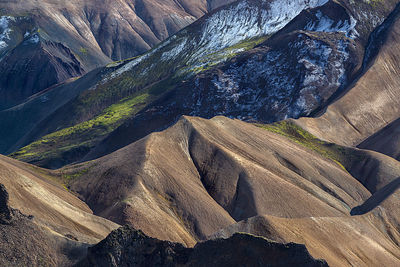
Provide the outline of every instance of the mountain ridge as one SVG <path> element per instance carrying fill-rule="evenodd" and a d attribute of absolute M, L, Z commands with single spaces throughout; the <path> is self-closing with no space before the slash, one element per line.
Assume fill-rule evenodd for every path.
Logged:
<path fill-rule="evenodd" d="M 5 68 L 3 80 L 20 73 L 20 83 L 39 88 L 37 76 L 43 66 L 60 70 L 48 79 L 55 82 L 64 71 L 69 71 L 53 86 L 31 92 L 20 88 L 10 95 L 15 103 L 4 100 L 10 107 L 0 107 L 0 152 L 12 154 L 0 157 L 0 265 L 13 266 L 20 259 L 23 264 L 58 266 L 159 266 L 251 265 L 370 266 L 400 266 L 400 186 L 398 92 L 400 2 L 396 0 L 374 1 L 329 0 L 285 0 L 193 1 L 120 0 L 97 7 L 98 1 L 75 0 L 64 5 L 58 0 L 46 0 L 37 14 L 57 20 L 46 25 L 20 17 L 10 17 L 0 9 L 0 66 Z M 177 24 L 183 28 L 141 55 L 111 62 L 110 57 L 118 58 L 127 36 L 116 37 L 130 20 L 135 15 L 143 27 L 157 38 L 175 31 Z M 58 22 L 74 36 L 70 41 L 76 49 L 57 39 Z M 92 34 L 96 41 L 94 50 L 79 45 Z M 88 71 L 91 58 L 108 64 Z M 184 28 L 183 21 L 204 13 L 208 13 Z M 128 35 L 146 43 L 150 40 L 137 32 Z M 31 70 L 30 75 L 20 71 L 25 64 Z M 148 10 L 164 10 L 155 17 Z M 17 10 L 23 2 L 17 1 L 12 4 Z M 28 0 L 25 8 L 38 4 Z M 75 15 L 68 11 L 83 7 Z M 25 63 L 42 56 L 37 62 Z"/>
<path fill-rule="evenodd" d="M 50 155 L 40 163 L 40 159 L 35 163 L 56 168 L 77 160 L 89 160 L 119 148 L 141 138 L 152 131 L 166 128 L 179 118 L 181 114 L 197 115 L 209 118 L 215 115 L 223 115 L 251 120 L 252 118 L 267 122 L 283 119 L 287 116 L 299 116 L 303 113 L 308 114 L 315 109 L 325 105 L 327 100 L 338 91 L 342 90 L 340 86 L 362 65 L 362 57 L 360 52 L 352 53 L 353 45 L 365 46 L 369 35 L 360 33 L 367 30 L 372 31 L 375 24 L 384 19 L 377 20 L 372 24 L 359 23 L 352 26 L 352 12 L 361 6 L 354 6 L 348 9 L 348 3 L 342 5 L 331 1 L 313 1 L 311 5 L 323 5 L 311 11 L 288 11 L 291 19 L 299 13 L 297 27 L 321 27 L 315 24 L 321 11 L 326 21 L 330 21 L 330 12 L 343 14 L 343 10 L 350 10 L 347 15 L 343 15 L 346 21 L 339 19 L 329 22 L 332 28 L 323 28 L 316 32 L 311 28 L 299 38 L 290 22 L 286 26 L 291 35 L 284 32 L 277 32 L 278 36 L 290 36 L 280 42 L 294 41 L 292 45 L 299 41 L 299 49 L 289 58 L 282 58 L 281 68 L 271 68 L 272 75 L 258 71 L 257 66 L 248 74 L 243 71 L 244 78 L 240 78 L 232 67 L 240 63 L 240 55 L 245 55 L 241 66 L 245 69 L 258 60 L 268 68 L 278 55 L 287 53 L 290 47 L 282 48 L 279 42 L 272 49 L 268 44 L 274 41 L 261 38 L 248 41 L 240 42 L 232 47 L 210 55 L 204 59 L 195 62 L 191 59 L 193 55 L 202 55 L 208 50 L 192 51 L 192 43 L 185 41 L 188 29 L 182 31 L 145 55 L 130 61 L 116 63 L 103 70 L 104 75 L 101 82 L 89 85 L 92 90 L 86 90 L 76 99 L 45 119 L 25 138 L 19 142 L 18 146 L 29 144 L 43 135 L 51 133 L 61 134 L 64 140 L 69 139 L 61 132 L 56 133 L 59 128 L 65 128 L 66 132 L 84 127 L 86 122 L 93 123 L 105 113 L 104 108 L 124 97 L 131 95 L 130 99 L 137 97 L 144 99 L 137 108 L 131 108 L 130 119 L 123 119 L 113 125 L 111 130 L 102 131 L 100 136 L 82 136 L 83 140 L 69 141 L 76 144 L 82 141 L 82 145 L 65 152 L 65 162 L 61 146 L 57 156 Z M 207 30 L 207 21 L 217 21 L 216 27 L 225 27 L 224 19 L 218 22 L 217 18 L 228 11 L 235 15 L 236 6 L 243 5 L 244 1 L 224 7 L 198 21 L 188 28 L 194 34 L 200 26 Z M 168 64 L 162 63 L 154 64 L 155 59 L 165 54 L 170 57 L 171 51 L 180 55 Z M 29 148 L 30 152 L 20 151 L 22 160 L 24 154 L 32 155 L 37 148 L 47 150 L 44 138 Z M 189 65 L 180 70 L 185 72 L 193 68 L 194 73 L 187 77 L 181 73 L 174 74 L 173 70 L 186 61 L 185 56 L 189 58 Z M 276 96 L 266 95 L 265 87 L 274 87 L 274 78 L 278 81 L 276 87 Z M 113 140 L 123 140 L 127 138 L 116 137 L 122 132 L 129 133 L 131 138 L 120 144 L 113 144 Z M 394 5 L 391 1 L 384 3 L 387 15 Z M 267 3 L 263 3 L 266 7 L 264 17 L 268 19 L 271 10 Z M 284 75 L 298 73 L 290 76 L 294 83 L 288 85 L 283 83 L 289 78 Z M 366 3 L 364 9 L 381 14 L 381 9 L 375 11 Z M 66 122 L 64 115 L 67 110 L 74 113 Z M 231 37 L 229 31 L 224 33 L 219 42 Z M 321 69 L 330 61 L 329 72 L 325 73 Z M 180 103 L 180 99 L 191 99 L 192 103 Z M 360 31 L 353 41 L 345 35 L 353 35 Z M 248 13 L 251 8 L 240 8 L 243 14 Z M 250 23 L 246 27 L 254 28 L 254 32 L 261 31 Z M 336 59 L 342 68 L 336 68 L 333 63 Z M 298 58 L 299 63 L 290 61 L 294 56 Z M 255 82 L 245 80 L 254 75 Z M 348 43 L 345 49 L 340 46 L 343 42 Z M 207 67 L 209 59 L 214 66 Z M 215 110 L 204 107 L 211 104 Z M 255 100 L 250 95 L 260 95 Z M 208 44 L 207 38 L 204 43 L 206 50 Z M 262 50 L 259 43 L 266 43 Z M 321 49 L 315 50 L 316 45 L 321 45 Z M 236 86 L 244 89 L 236 92 Z M 290 20 L 283 17 L 280 22 Z M 215 94 L 220 98 L 209 98 Z M 302 45 L 310 48 L 301 50 Z M 72 144 L 62 144 L 66 148 Z M 154 122 L 142 125 L 150 120 Z M 199 88 L 204 83 L 205 89 Z M 291 4 L 297 7 L 297 2 Z M 75 86 L 80 86 L 78 80 Z M 277 114 L 273 118 L 270 114 Z M 278 4 L 276 9 L 280 12 Z M 170 114 L 167 119 L 166 112 Z M 281 90 L 282 86 L 287 89 Z"/>
<path fill-rule="evenodd" d="M 0 103 L 0 111 L 19 104 L 32 95 L 53 85 L 74 77 L 79 77 L 91 70 L 105 65 L 113 60 L 119 60 L 140 55 L 213 9 L 233 1 L 231 0 L 204 0 L 200 1 L 184 0 L 179 2 L 170 0 L 160 2 L 152 0 L 120 0 L 116 1 L 80 0 L 74 0 L 67 3 L 58 0 L 36 1 L 18 1 L 0 1 L 0 58 L 2 62 L 1 71 L 6 74 L 0 84 L 0 92 L 2 97 Z M 43 76 L 39 70 L 34 69 L 40 67 L 53 74 L 49 76 Z M 32 72 L 36 72 L 36 84 L 32 84 Z M 40 44 L 38 48 L 29 47 L 28 43 Z M 50 42 L 53 50 L 46 53 Z M 42 56 L 32 55 L 32 50 Z M 14 92 L 21 89 L 20 95 Z M 12 69 L 6 67 L 12 64 Z M 38 63 L 32 65 L 31 61 Z"/>

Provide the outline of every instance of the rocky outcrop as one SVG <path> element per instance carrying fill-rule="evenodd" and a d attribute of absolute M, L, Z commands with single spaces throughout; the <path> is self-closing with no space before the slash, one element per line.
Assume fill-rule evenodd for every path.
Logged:
<path fill-rule="evenodd" d="M 9 224 L 11 221 L 12 217 L 11 210 L 9 206 L 9 196 L 4 185 L 2 184 L 0 184 L 0 224 Z"/>
<path fill-rule="evenodd" d="M 222 239 L 212 240 L 197 244 L 194 248 L 186 248 L 179 244 L 166 241 L 161 241 L 147 236 L 142 232 L 135 229 L 129 226 L 125 226 L 114 231 L 105 239 L 98 244 L 88 249 L 88 254 L 86 260 L 81 263 L 80 266 L 104 267 L 153 266 L 157 267 L 166 266 L 269 266 L 304 266 L 308 267 L 315 266 L 328 266 L 326 262 L 312 258 L 305 247 L 306 246 L 292 243 L 288 244 L 282 244 L 270 241 L 263 238 L 244 234 L 236 234 L 228 239 Z"/>

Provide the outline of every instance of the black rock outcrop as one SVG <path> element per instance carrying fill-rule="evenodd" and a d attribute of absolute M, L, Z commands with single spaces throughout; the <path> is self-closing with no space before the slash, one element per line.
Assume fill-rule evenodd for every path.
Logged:
<path fill-rule="evenodd" d="M 292 243 L 286 244 L 277 243 L 263 238 L 246 234 L 238 233 L 227 239 L 221 239 L 211 240 L 197 244 L 194 248 L 185 248 L 180 244 L 167 241 L 163 241 L 146 236 L 142 231 L 133 229 L 131 226 L 124 226 L 114 231 L 106 238 L 98 244 L 89 248 L 87 258 L 78 266 L 127 266 L 237 266 L 328 266 L 326 262 L 319 260 L 315 260 L 308 252 L 304 245 L 296 244 Z"/>
<path fill-rule="evenodd" d="M 11 221 L 12 217 L 11 210 L 8 204 L 9 200 L 9 196 L 4 185 L 2 184 L 0 184 L 0 224 L 9 224 Z"/>

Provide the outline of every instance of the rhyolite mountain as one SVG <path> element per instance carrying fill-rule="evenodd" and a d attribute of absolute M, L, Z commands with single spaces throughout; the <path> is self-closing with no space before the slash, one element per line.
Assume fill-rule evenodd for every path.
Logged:
<path fill-rule="evenodd" d="M 399 190 L 400 163 L 391 157 L 375 152 L 337 145 L 319 140 L 296 125 L 294 121 L 285 121 L 270 125 L 260 124 L 256 125 L 223 117 L 216 117 L 210 120 L 193 117 L 182 117 L 176 124 L 164 131 L 152 134 L 103 158 L 53 171 L 42 169 L 4 157 L 0 160 L 0 182 L 5 184 L 10 196 L 10 208 L 0 210 L 20 209 L 25 215 L 34 214 L 33 218 L 25 216 L 11 224 L 0 225 L 9 240 L 13 240 L 12 257 L 1 257 L 7 266 L 13 266 L 13 260 L 22 254 L 24 260 L 34 255 L 51 255 L 44 257 L 49 266 L 67 265 L 78 262 L 82 266 L 135 266 L 142 266 L 166 263 L 175 266 L 218 263 L 232 265 L 232 261 L 261 262 L 272 265 L 281 263 L 317 266 L 324 266 L 324 261 L 313 260 L 308 253 L 315 259 L 323 259 L 331 266 L 379 266 L 396 266 L 400 263 Z M 94 242 L 108 227 L 109 231 L 121 224 L 130 225 L 113 232 L 104 240 L 93 246 Z M 81 204 L 84 200 L 96 216 L 81 211 L 90 209 Z M 28 238 L 16 234 L 21 226 Z M 236 232 L 253 234 L 267 239 L 240 234 Z M 22 242 L 28 242 L 28 246 L 17 246 Z M 33 246 L 39 238 L 41 246 Z M 34 265 L 40 266 L 40 261 L 34 261 Z M 76 222 L 80 226 L 71 228 Z M 77 194 L 80 200 L 69 192 Z M 61 185 L 69 189 L 68 193 Z"/>
<path fill-rule="evenodd" d="M 151 265 L 190 266 L 247 264 L 251 265 L 370 266 L 400 266 L 400 200 L 399 126 L 399 1 L 258 0 L 240 0 L 214 10 L 138 57 L 113 62 L 89 72 L 78 79 L 53 86 L 6 110 L 0 111 L 0 151 L 16 158 L 0 157 L 0 197 L 1 265 L 13 266 L 18 257 L 34 265 L 67 266 L 146 266 Z M 54 169 L 43 169 L 15 159 Z"/>
<path fill-rule="evenodd" d="M 94 68 L 103 66 L 111 61 L 133 57 L 141 54 L 211 10 L 228 3 L 233 0 L 167 1 L 145 0 L 137 1 L 127 0 L 111 1 L 76 0 L 67 2 L 57 0 L 35 1 L 19 1 L 0 1 L 0 70 L 1 74 L 0 85 L 0 110 L 8 108 L 25 100 L 32 95 L 74 77 L 78 77 Z"/>
<path fill-rule="evenodd" d="M 93 72 L 72 83 L 56 87 L 14 108 L 1 112 L 0 125 L 4 126 L 0 133 L 3 138 L 0 144 L 0 151 L 8 154 L 23 148 L 15 154 L 16 158 L 43 166 L 54 168 L 76 161 L 93 159 L 111 152 L 143 137 L 153 131 L 164 129 L 175 122 L 182 114 L 210 118 L 216 115 L 223 115 L 249 121 L 272 122 L 288 118 L 312 115 L 326 107 L 336 96 L 345 91 L 364 70 L 379 49 L 378 40 L 371 37 L 377 32 L 390 31 L 391 15 L 395 17 L 397 1 L 368 2 L 338 1 L 248 1 L 235 2 L 210 13 L 138 58 L 114 63 Z"/>
<path fill-rule="evenodd" d="M 300 128 L 293 122 L 282 122 L 272 125 L 254 125 L 224 117 L 216 117 L 210 120 L 183 116 L 176 124 L 164 131 L 152 134 L 142 139 L 100 159 L 61 169 L 66 177 L 74 176 L 73 180 L 67 180 L 67 187 L 78 194 L 92 209 L 94 213 L 120 224 L 129 224 L 151 236 L 192 246 L 200 240 L 207 240 L 213 237 L 229 237 L 231 232 L 249 232 L 279 242 L 305 243 L 313 257 L 325 259 L 331 266 L 348 266 L 355 265 L 376 266 L 380 264 L 391 266 L 399 263 L 400 250 L 399 215 L 399 189 L 400 163 L 393 158 L 371 151 L 341 146 L 321 141 Z M 266 222 L 260 222 L 259 217 L 267 218 Z"/>

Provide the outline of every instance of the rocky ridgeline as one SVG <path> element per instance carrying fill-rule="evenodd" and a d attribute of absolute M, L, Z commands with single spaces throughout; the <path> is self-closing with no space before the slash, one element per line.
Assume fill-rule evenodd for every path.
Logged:
<path fill-rule="evenodd" d="M 292 243 L 286 244 L 277 243 L 263 238 L 245 234 L 236 234 L 228 239 L 221 239 L 211 240 L 197 244 L 194 248 L 186 248 L 180 244 L 167 241 L 163 241 L 146 236 L 142 231 L 133 229 L 131 226 L 124 226 L 114 231 L 105 239 L 98 244 L 89 248 L 87 257 L 79 266 L 192 266 L 328 266 L 326 262 L 319 260 L 315 260 L 308 252 L 304 245 L 296 244 Z"/>

